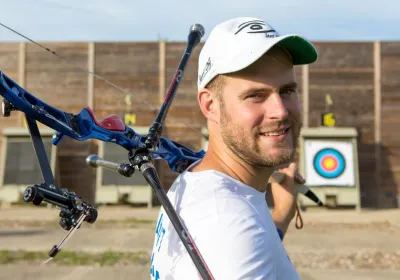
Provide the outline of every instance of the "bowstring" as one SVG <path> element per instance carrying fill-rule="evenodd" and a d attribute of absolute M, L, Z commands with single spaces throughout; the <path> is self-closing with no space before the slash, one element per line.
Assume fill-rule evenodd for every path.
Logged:
<path fill-rule="evenodd" d="M 103 77 L 97 74 L 93 71 L 91 71 L 77 63 L 75 63 L 63 56 L 57 53 L 51 49 L 33 40 L 12 28 L 0 22 L 0 25 L 14 33 L 20 36 L 34 44 L 39 47 L 49 52 L 63 60 L 68 63 L 76 67 L 87 74 L 92 75 L 98 79 L 103 81 L 113 87 L 129 95 L 135 96 L 134 94 L 123 88 L 115 84 Z M 182 124 L 200 134 L 207 139 L 209 137 L 201 131 L 180 120 L 178 120 L 172 117 L 167 118 L 177 124 Z M 144 104 L 157 112 L 159 111 L 159 108 L 150 103 L 143 100 L 139 100 L 138 103 Z"/>

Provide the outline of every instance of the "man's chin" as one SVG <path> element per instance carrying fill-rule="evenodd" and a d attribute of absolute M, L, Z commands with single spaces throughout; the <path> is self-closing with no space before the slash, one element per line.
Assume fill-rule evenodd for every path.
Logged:
<path fill-rule="evenodd" d="M 263 153 L 265 156 L 264 158 L 269 159 L 268 161 L 275 164 L 272 165 L 279 167 L 288 165 L 293 160 L 294 156 L 294 148 L 284 147 L 276 148 L 276 147 L 268 150 Z"/>
<path fill-rule="evenodd" d="M 281 155 L 285 154 L 289 152 L 293 152 L 294 149 L 292 144 L 290 143 L 277 143 L 279 144 L 266 145 L 265 144 L 263 148 L 262 146 L 262 150 L 263 154 L 268 155 L 279 157 Z"/>

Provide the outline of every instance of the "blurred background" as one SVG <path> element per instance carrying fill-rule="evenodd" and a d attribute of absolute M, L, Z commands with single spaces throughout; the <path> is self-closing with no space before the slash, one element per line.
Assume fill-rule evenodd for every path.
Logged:
<path fill-rule="evenodd" d="M 303 279 L 400 279 L 400 134 L 399 128 L 400 96 L 400 43 L 398 11 L 400 7 L 398 1 L 267 1 L 152 1 L 86 1 L 16 0 L 1 2 L 0 22 L 48 48 L 67 59 L 62 59 L 0 25 L 0 69 L 28 91 L 54 107 L 77 115 L 86 106 L 92 107 L 98 121 L 114 113 L 138 133 L 146 134 L 161 105 L 185 48 L 189 27 L 196 22 L 205 26 L 206 34 L 194 51 L 167 117 L 163 135 L 195 151 L 207 148 L 206 123 L 196 102 L 197 58 L 204 41 L 215 24 L 233 17 L 246 16 L 262 18 L 282 34 L 299 34 L 311 40 L 317 48 L 319 60 L 311 65 L 295 67 L 303 111 L 303 127 L 298 150 L 299 167 L 309 186 L 326 205 L 321 207 L 300 195 L 299 201 L 304 227 L 296 230 L 293 222 L 284 241 L 288 253 Z M 155 224 L 160 205 L 151 188 L 139 174 L 126 178 L 113 171 L 89 168 L 85 161 L 87 156 L 94 153 L 109 161 L 128 162 L 127 152 L 115 144 L 93 141 L 79 142 L 66 138 L 57 146 L 51 146 L 52 130 L 38 123 L 58 188 L 66 188 L 99 207 L 99 218 L 95 224 L 84 223 L 58 256 L 45 267 L 39 265 L 53 245 L 59 243 L 66 232 L 59 225 L 59 210 L 44 203 L 38 207 L 22 202 L 22 195 L 27 186 L 43 182 L 23 113 L 13 112 L 9 118 L 0 118 L 0 279 L 112 279 L 150 279 L 149 255 L 153 245 Z M 165 162 L 157 161 L 156 166 L 166 191 L 178 174 L 171 171 Z M 82 67 L 101 76 L 124 90 L 119 89 L 85 72 Z"/>

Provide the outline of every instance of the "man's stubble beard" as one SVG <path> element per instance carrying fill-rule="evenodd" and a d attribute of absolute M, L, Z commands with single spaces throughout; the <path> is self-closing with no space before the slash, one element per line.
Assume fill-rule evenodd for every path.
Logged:
<path fill-rule="evenodd" d="M 268 130 L 273 130 L 280 126 L 291 124 L 290 132 L 292 135 L 292 143 L 291 147 L 287 147 L 286 142 L 275 143 L 274 149 L 279 149 L 279 154 L 272 156 L 268 152 L 263 155 L 263 153 L 257 141 L 260 136 L 260 128 L 257 129 L 252 136 L 253 141 L 250 142 L 245 136 L 244 132 L 239 128 L 232 125 L 231 119 L 226 110 L 224 103 L 220 101 L 221 122 L 220 120 L 221 134 L 222 138 L 226 146 L 237 156 L 246 163 L 257 168 L 273 168 L 277 166 L 287 164 L 293 161 L 296 151 L 301 125 L 300 121 L 292 119 L 292 121 L 287 119 L 284 121 L 279 121 L 267 127 L 263 127 L 263 131 Z"/>

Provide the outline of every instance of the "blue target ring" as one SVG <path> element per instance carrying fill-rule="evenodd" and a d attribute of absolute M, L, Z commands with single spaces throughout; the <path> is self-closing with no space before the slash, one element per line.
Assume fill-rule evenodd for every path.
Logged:
<path fill-rule="evenodd" d="M 314 168 L 319 175 L 325 178 L 329 179 L 333 179 L 339 177 L 344 171 L 346 166 L 346 162 L 343 156 L 340 152 L 335 149 L 331 148 L 326 148 L 319 151 L 315 156 L 313 160 L 313 164 Z"/>

